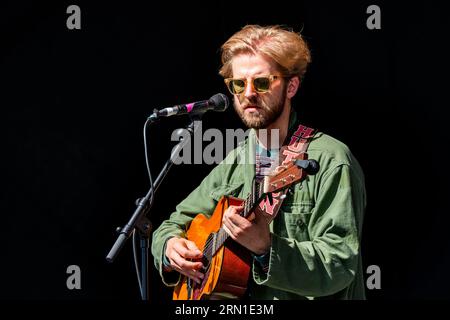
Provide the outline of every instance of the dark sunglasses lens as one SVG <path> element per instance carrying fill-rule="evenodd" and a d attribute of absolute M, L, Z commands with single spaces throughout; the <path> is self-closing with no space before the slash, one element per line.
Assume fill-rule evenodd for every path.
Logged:
<path fill-rule="evenodd" d="M 229 88 L 231 92 L 235 94 L 239 94 L 243 92 L 245 89 L 245 82 L 242 80 L 231 80 L 229 83 Z"/>
<path fill-rule="evenodd" d="M 258 78 L 254 79 L 254 86 L 256 91 L 261 92 L 265 92 L 269 90 L 270 86 L 270 79 L 266 77 L 261 77 L 263 78 Z"/>

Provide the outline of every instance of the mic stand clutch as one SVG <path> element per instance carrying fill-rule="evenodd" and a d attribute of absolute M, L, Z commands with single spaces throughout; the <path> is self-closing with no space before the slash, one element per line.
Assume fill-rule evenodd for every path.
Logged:
<path fill-rule="evenodd" d="M 199 124 L 203 113 L 191 115 L 189 124 L 186 128 L 190 134 L 188 139 L 180 138 L 181 142 L 176 145 L 169 159 L 165 164 L 154 183 L 154 190 L 150 189 L 144 198 L 137 199 L 136 202 L 137 207 L 129 221 L 123 228 L 116 228 L 119 235 L 117 239 L 106 258 L 108 262 L 112 263 L 115 259 L 134 229 L 137 229 L 140 237 L 141 257 L 141 286 L 142 284 L 141 294 L 142 300 L 149 300 L 148 295 L 149 290 L 148 271 L 148 262 L 149 240 L 152 229 L 152 225 L 150 220 L 146 216 L 151 209 L 154 199 L 151 199 L 151 195 L 155 193 L 164 178 L 174 163 L 178 159 L 180 152 L 190 141 L 190 139 L 199 128 Z"/>

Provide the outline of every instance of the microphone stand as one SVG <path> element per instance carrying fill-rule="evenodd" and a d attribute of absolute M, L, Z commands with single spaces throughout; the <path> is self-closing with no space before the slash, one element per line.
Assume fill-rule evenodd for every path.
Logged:
<path fill-rule="evenodd" d="M 141 258 L 141 297 L 143 301 L 149 301 L 148 255 L 150 235 L 152 231 L 152 226 L 151 222 L 146 216 L 150 210 L 154 199 L 150 198 L 156 191 L 174 163 L 179 157 L 180 150 L 189 143 L 193 135 L 200 128 L 200 121 L 203 113 L 198 113 L 190 116 L 190 123 L 186 128 L 190 135 L 188 139 L 180 138 L 181 142 L 177 144 L 158 176 L 154 183 L 154 192 L 151 186 L 145 197 L 136 200 L 137 207 L 127 224 L 122 228 L 116 228 L 119 235 L 116 241 L 105 259 L 110 263 L 115 260 L 119 252 L 123 247 L 126 241 L 130 236 L 135 228 L 137 229 L 140 238 Z M 150 117 L 153 123 L 157 120 L 157 117 Z"/>

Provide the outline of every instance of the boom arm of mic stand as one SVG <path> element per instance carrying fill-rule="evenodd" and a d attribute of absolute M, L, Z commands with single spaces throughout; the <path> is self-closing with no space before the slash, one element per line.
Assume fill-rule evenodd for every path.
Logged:
<path fill-rule="evenodd" d="M 190 134 L 190 138 L 188 139 L 183 139 L 174 149 L 169 159 L 165 164 L 154 183 L 154 191 L 153 193 L 151 187 L 145 197 L 138 200 L 137 207 L 129 221 L 124 227 L 119 229 L 119 236 L 105 259 L 111 263 L 113 262 L 135 228 L 138 228 L 141 234 L 147 235 L 147 240 L 151 232 L 151 223 L 146 217 L 146 213 L 150 210 L 153 202 L 151 195 L 155 193 L 175 161 L 179 156 L 179 152 L 185 145 L 189 143 L 191 138 L 198 129 L 200 127 L 199 122 L 201 119 L 202 114 L 197 114 L 192 116 L 191 117 L 191 121 L 186 128 Z M 142 270 L 143 274 L 148 272 L 148 270 Z"/>

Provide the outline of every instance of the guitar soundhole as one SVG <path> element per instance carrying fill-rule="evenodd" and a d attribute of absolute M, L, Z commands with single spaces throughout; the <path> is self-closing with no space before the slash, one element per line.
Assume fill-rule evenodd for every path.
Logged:
<path fill-rule="evenodd" d="M 203 258 L 202 256 L 203 269 L 202 271 L 206 272 L 206 271 L 209 267 L 210 263 L 212 259 L 214 246 L 215 238 L 215 234 L 211 233 L 208 237 L 203 250 Z"/>

